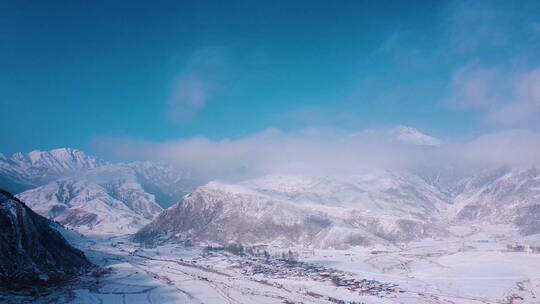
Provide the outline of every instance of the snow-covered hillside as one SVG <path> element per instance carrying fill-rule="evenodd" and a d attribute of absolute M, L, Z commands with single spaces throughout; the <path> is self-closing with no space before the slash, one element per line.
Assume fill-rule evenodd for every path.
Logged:
<path fill-rule="evenodd" d="M 131 174 L 135 177 L 137 181 L 146 192 L 151 193 L 156 197 L 156 201 L 163 207 L 168 207 L 177 202 L 185 195 L 192 191 L 198 184 L 192 177 L 190 173 L 185 171 L 179 170 L 169 165 L 162 163 L 145 161 L 143 162 L 134 162 L 123 164 L 119 164 L 112 166 L 119 169 L 122 168 L 131 170 Z"/>
<path fill-rule="evenodd" d="M 14 153 L 10 158 L 0 155 L 0 187 L 8 189 L 13 187 L 16 190 L 24 190 L 41 185 L 54 180 L 58 178 L 86 170 L 95 168 L 106 164 L 106 162 L 90 156 L 79 150 L 68 148 L 61 148 L 48 151 L 40 151 L 36 150 L 29 153 Z"/>
<path fill-rule="evenodd" d="M 443 220 L 442 214 L 449 207 L 444 196 L 421 179 L 410 175 L 387 172 L 377 172 L 370 174 L 336 178 L 304 176 L 268 176 L 236 185 L 213 182 L 197 189 L 182 201 L 164 212 L 150 224 L 136 234 L 135 239 L 145 241 L 170 237 L 182 240 L 192 240 L 206 242 L 226 243 L 299 245 L 323 248 L 339 248 L 376 243 L 387 244 L 446 233 L 440 224 Z"/>
<path fill-rule="evenodd" d="M 113 164 L 86 154 L 80 150 L 69 148 L 61 148 L 48 151 L 33 151 L 29 153 L 16 153 L 9 157 L 0 154 L 0 188 L 10 190 L 15 193 L 19 193 L 29 189 L 44 185 L 62 178 L 74 178 L 80 180 L 89 177 L 100 179 L 99 173 L 104 174 L 103 179 L 122 179 L 129 175 L 129 179 L 136 180 L 146 192 L 151 193 L 156 196 L 157 201 L 167 207 L 176 202 L 184 195 L 191 191 L 195 185 L 189 173 L 177 169 L 166 164 L 147 161 Z"/>
<path fill-rule="evenodd" d="M 448 191 L 444 191 L 415 175 L 408 173 L 380 171 L 357 175 L 325 177 L 294 175 L 271 175 L 235 184 L 212 182 L 196 190 L 179 203 L 165 211 L 152 222 L 136 234 L 135 239 L 142 242 L 168 238 L 215 243 L 276 244 L 284 246 L 297 245 L 319 248 L 346 248 L 357 245 L 392 244 L 431 237 L 443 237 L 448 235 L 447 227 L 454 222 L 465 223 L 489 222 L 495 224 L 506 224 L 517 227 L 524 235 L 540 233 L 540 206 L 538 202 L 540 195 L 540 170 L 536 168 L 522 169 L 501 169 L 483 172 L 459 181 Z"/>
<path fill-rule="evenodd" d="M 17 196 L 39 214 L 85 233 L 129 233 L 134 232 L 146 224 L 163 209 L 155 201 L 154 196 L 143 191 L 139 184 L 128 180 L 116 180 L 100 184 L 86 180 L 62 179 L 22 193 Z"/>
<path fill-rule="evenodd" d="M 461 183 L 462 191 L 456 198 L 455 210 L 457 220 L 462 222 L 479 221 L 486 221 L 501 224 L 512 224 L 518 227 L 523 235 L 540 234 L 540 168 L 532 167 L 519 169 L 502 169 L 490 171 L 468 178 Z"/>
<path fill-rule="evenodd" d="M 134 232 L 155 217 L 162 209 L 160 205 L 167 206 L 181 199 L 193 186 L 189 175 L 166 164 L 150 162 L 139 162 L 112 164 L 87 155 L 83 152 L 75 149 L 64 148 L 48 151 L 34 151 L 27 154 L 16 153 L 9 158 L 0 155 L 0 188 L 20 190 L 19 197 L 40 214 L 83 232 L 100 233 L 129 233 Z"/>

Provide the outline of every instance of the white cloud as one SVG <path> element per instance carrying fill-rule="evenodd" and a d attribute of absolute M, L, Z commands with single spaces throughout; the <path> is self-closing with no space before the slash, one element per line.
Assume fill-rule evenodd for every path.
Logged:
<path fill-rule="evenodd" d="M 540 134 L 525 130 L 513 130 L 483 135 L 472 140 L 443 142 L 439 147 L 414 145 L 398 140 L 391 129 L 348 132 L 332 129 L 308 129 L 298 132 L 288 133 L 273 129 L 241 138 L 214 140 L 203 137 L 196 137 L 158 143 L 152 142 L 113 138 L 102 138 L 95 141 L 95 146 L 98 151 L 106 151 L 121 159 L 128 160 L 143 160 L 148 159 L 164 161 L 188 170 L 203 179 L 242 177 L 272 173 L 337 174 L 351 174 L 380 169 L 399 170 L 411 170 L 433 166 L 457 168 L 464 171 L 477 170 L 487 167 L 501 166 L 540 165 Z"/>
<path fill-rule="evenodd" d="M 210 88 L 209 89 L 209 84 L 199 77 L 194 75 L 184 75 L 178 79 L 174 87 L 170 103 L 170 117 L 175 121 L 183 121 L 190 118 L 204 107 L 206 104 Z"/>
<path fill-rule="evenodd" d="M 536 68 L 536 69 L 518 76 L 514 82 L 511 99 L 507 102 L 503 102 L 499 107 L 492 109 L 489 113 L 489 118 L 494 121 L 510 125 L 533 119 L 537 120 L 539 118 L 540 110 L 540 68 Z"/>
<path fill-rule="evenodd" d="M 201 49 L 193 53 L 186 63 L 183 69 L 177 76 L 174 82 L 169 103 L 169 117 L 176 122 L 182 122 L 190 119 L 203 109 L 215 92 L 227 78 L 226 48 L 213 47 Z"/>
<path fill-rule="evenodd" d="M 492 49 L 507 45 L 511 40 L 511 35 L 515 23 L 505 3 L 497 3 L 486 1 L 459 1 L 457 2 L 451 2 L 446 6 L 442 13 L 445 19 L 446 33 L 450 50 L 451 51 L 461 54 L 476 52 L 480 49 Z"/>
<path fill-rule="evenodd" d="M 448 148 L 448 152 L 456 151 L 457 159 L 455 160 L 463 164 L 474 164 L 477 166 L 486 166 L 490 167 L 497 166 L 525 166 L 540 165 L 540 154 L 537 152 L 540 151 L 540 133 L 523 129 L 511 129 L 482 135 L 475 139 L 467 142 L 457 143 Z"/>
<path fill-rule="evenodd" d="M 462 109 L 480 109 L 484 110 L 492 108 L 497 104 L 498 98 L 494 92 L 494 88 L 500 81 L 500 76 L 497 70 L 479 67 L 469 64 L 457 70 L 452 76 L 451 85 L 452 95 L 446 102 L 451 106 Z"/>
<path fill-rule="evenodd" d="M 453 75 L 450 90 L 450 95 L 445 104 L 458 109 L 471 109 L 484 112 L 486 120 L 493 123 L 511 126 L 526 124 L 537 118 L 540 111 L 540 67 L 531 70 L 519 73 L 507 68 L 486 68 L 469 64 L 457 70 Z"/>

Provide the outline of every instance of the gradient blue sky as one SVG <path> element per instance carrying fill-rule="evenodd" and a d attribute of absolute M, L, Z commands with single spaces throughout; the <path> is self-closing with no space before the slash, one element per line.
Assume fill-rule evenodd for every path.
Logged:
<path fill-rule="evenodd" d="M 0 83 L 0 126 L 2 141 L 0 152 L 7 153 L 68 146 L 91 150 L 96 137 L 131 138 L 154 142 L 201 136 L 212 139 L 239 138 L 271 128 L 289 132 L 311 127 L 330 127 L 345 130 L 385 127 L 400 124 L 413 126 L 440 137 L 463 137 L 489 131 L 512 128 L 538 129 L 540 100 L 540 46 L 540 1 L 215 1 L 22 1 L 7 1 L 1 6 Z"/>

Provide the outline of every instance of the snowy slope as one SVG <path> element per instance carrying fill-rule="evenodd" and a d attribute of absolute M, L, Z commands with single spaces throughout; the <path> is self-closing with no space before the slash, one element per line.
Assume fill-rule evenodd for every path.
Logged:
<path fill-rule="evenodd" d="M 150 162 L 139 162 L 112 164 L 97 159 L 75 149 L 64 148 L 48 151 L 34 151 L 27 154 L 17 153 L 10 157 L 0 156 L 0 186 L 20 190 L 19 197 L 23 199 L 40 214 L 65 224 L 82 232 L 101 233 L 127 233 L 134 232 L 155 217 L 162 209 L 160 204 L 167 206 L 177 201 L 191 189 L 190 176 L 168 165 Z"/>
<path fill-rule="evenodd" d="M 118 167 L 127 167 L 131 169 L 138 182 L 145 191 L 153 194 L 161 206 L 168 207 L 174 203 L 178 202 L 182 197 L 192 191 L 198 185 L 189 172 L 182 171 L 163 163 L 145 161 L 143 162 L 134 162 L 116 165 Z"/>
<path fill-rule="evenodd" d="M 0 186 L 8 188 L 13 188 L 17 191 L 29 189 L 68 175 L 82 171 L 99 167 L 106 164 L 106 162 L 87 155 L 80 150 L 68 148 L 61 148 L 48 151 L 40 151 L 36 150 L 29 153 L 16 153 L 8 158 L 2 155 L 0 158 Z"/>
<path fill-rule="evenodd" d="M 272 175 L 250 181 L 244 183 L 247 187 L 253 189 L 277 199 L 281 199 L 298 203 L 322 205 L 362 210 L 368 213 L 372 212 L 379 214 L 402 216 L 409 213 L 412 217 L 426 219 L 437 217 L 439 212 L 448 206 L 447 198 L 436 189 L 415 175 L 400 172 L 376 171 L 365 174 L 341 176 L 321 177 L 295 175 Z"/>
<path fill-rule="evenodd" d="M 156 203 L 153 196 L 143 191 L 138 184 L 125 181 L 103 185 L 85 180 L 62 179 L 20 194 L 17 196 L 35 211 L 41 215 L 59 222 L 69 227 L 84 233 L 114 233 L 118 234 L 134 232 L 147 223 L 163 209 Z"/>
<path fill-rule="evenodd" d="M 112 190 L 112 193 L 116 192 L 115 188 L 120 184 L 145 193 L 144 195 L 150 194 L 154 196 L 154 200 L 162 206 L 166 206 L 178 201 L 191 190 L 190 180 L 189 175 L 164 164 L 148 162 L 134 162 L 130 163 L 112 164 L 103 166 L 83 172 L 73 178 L 80 180 L 96 183 Z M 137 199 L 133 196 L 130 200 Z M 117 197 L 122 201 L 122 197 Z"/>
<path fill-rule="evenodd" d="M 487 171 L 466 179 L 461 184 L 461 192 L 457 196 L 454 210 L 456 219 L 462 222 L 473 221 L 487 221 L 493 223 L 512 224 L 518 227 L 523 234 L 527 235 L 540 233 L 540 168 L 535 167 L 516 169 L 502 169 Z"/>
<path fill-rule="evenodd" d="M 88 155 L 79 150 L 68 148 L 62 148 L 49 151 L 33 151 L 27 154 L 17 152 L 8 158 L 0 154 L 0 187 L 11 190 L 16 194 L 32 188 L 38 187 L 62 178 L 75 178 L 82 181 L 87 177 L 100 180 L 100 173 L 104 175 L 102 179 L 129 179 L 138 183 L 147 192 L 155 195 L 157 201 L 165 206 L 169 206 L 191 191 L 195 185 L 189 174 L 166 164 L 151 162 L 137 162 L 114 164 L 109 163 Z"/>
<path fill-rule="evenodd" d="M 397 242 L 445 233 L 439 226 L 441 212 L 448 205 L 443 196 L 420 179 L 408 175 L 386 172 L 377 172 L 370 174 L 337 178 L 305 176 L 269 176 L 235 185 L 213 182 L 197 189 L 181 202 L 166 210 L 151 223 L 139 231 L 135 238 L 140 241 L 149 241 L 159 238 L 171 237 L 182 240 L 192 240 L 205 242 L 254 244 L 259 243 L 295 244 L 305 246 L 343 248 L 350 246 Z"/>

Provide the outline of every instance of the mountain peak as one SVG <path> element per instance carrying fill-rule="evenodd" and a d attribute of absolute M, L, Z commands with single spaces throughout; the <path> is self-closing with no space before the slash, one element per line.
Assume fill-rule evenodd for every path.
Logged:
<path fill-rule="evenodd" d="M 428 146 L 437 147 L 441 145 L 441 140 L 426 134 L 422 132 L 415 128 L 410 127 L 401 125 L 391 130 L 391 132 L 395 137 L 398 140 L 405 143 L 421 146 Z"/>
<path fill-rule="evenodd" d="M 71 148 L 58 148 L 47 151 L 34 150 L 26 154 L 18 152 L 12 155 L 11 159 L 20 162 L 25 162 L 31 166 L 39 165 L 40 166 L 49 166 L 54 163 L 66 169 L 77 169 L 80 165 L 84 168 L 91 168 L 106 164 L 106 162 L 89 155 L 80 150 Z"/>
<path fill-rule="evenodd" d="M 58 148 L 46 151 L 38 150 L 34 150 L 28 153 L 28 156 L 32 158 L 38 158 L 43 156 L 44 155 L 52 155 L 56 157 L 81 156 L 79 157 L 90 157 L 85 153 L 81 150 L 67 147 L 62 147 L 64 148 Z"/>
<path fill-rule="evenodd" d="M 86 154 L 80 150 L 69 148 L 60 148 L 47 151 L 34 150 L 28 153 L 17 152 L 10 157 L 0 158 L 0 172 L 5 177 L 4 180 L 0 180 L 0 186 L 6 187 L 10 190 L 18 192 L 53 180 L 63 176 L 69 175 L 76 171 L 92 169 L 108 164 L 106 162 Z M 16 185 L 9 181 L 5 182 L 5 178 L 9 178 L 12 181 L 16 181 Z"/>

